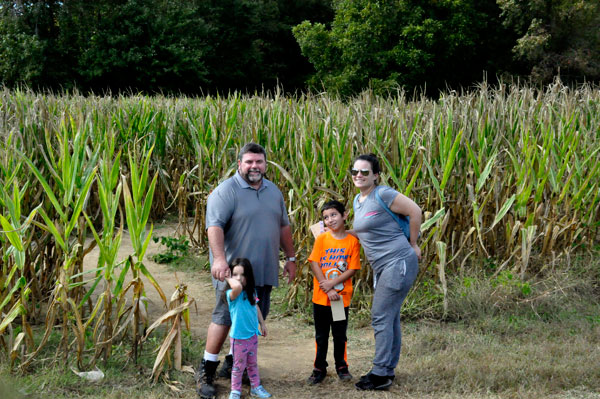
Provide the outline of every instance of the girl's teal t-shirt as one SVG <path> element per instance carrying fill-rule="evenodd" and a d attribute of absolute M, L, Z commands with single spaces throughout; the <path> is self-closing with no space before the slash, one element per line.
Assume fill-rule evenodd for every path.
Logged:
<path fill-rule="evenodd" d="M 260 335 L 257 311 L 255 305 L 251 305 L 248 299 L 246 292 L 242 291 L 234 301 L 230 300 L 231 289 L 226 291 L 226 296 L 229 308 L 232 324 L 229 335 L 235 339 L 248 339 L 256 335 Z"/>

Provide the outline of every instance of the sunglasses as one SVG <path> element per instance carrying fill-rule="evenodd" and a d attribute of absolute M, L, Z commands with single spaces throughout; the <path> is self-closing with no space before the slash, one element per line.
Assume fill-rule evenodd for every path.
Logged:
<path fill-rule="evenodd" d="M 361 176 L 367 176 L 370 174 L 370 170 L 368 169 L 356 169 L 352 168 L 350 171 L 351 175 L 353 176 L 357 176 L 359 172 L 363 175 Z"/>

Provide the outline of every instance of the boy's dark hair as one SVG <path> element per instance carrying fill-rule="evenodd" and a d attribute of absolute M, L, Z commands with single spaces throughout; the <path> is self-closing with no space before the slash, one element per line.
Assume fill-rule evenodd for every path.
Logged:
<path fill-rule="evenodd" d="M 243 146 L 239 153 L 238 158 L 238 160 L 242 160 L 244 154 L 248 153 L 263 154 L 266 162 L 267 157 L 266 152 L 266 150 L 261 145 L 251 142 Z"/>
<path fill-rule="evenodd" d="M 246 280 L 246 286 L 242 288 L 246 293 L 249 301 L 251 305 L 255 305 L 255 288 L 256 288 L 254 276 L 252 266 L 250 262 L 247 258 L 235 258 L 230 262 L 229 267 L 230 271 L 230 275 L 233 276 L 233 269 L 237 266 L 242 266 L 244 271 L 244 276 Z M 228 283 L 222 294 L 226 296 L 226 291 L 231 288 Z"/>
<path fill-rule="evenodd" d="M 336 200 L 332 200 L 327 202 L 322 206 L 321 211 L 321 215 L 326 210 L 331 209 L 335 209 L 343 216 L 346 210 L 344 204 Z"/>
<path fill-rule="evenodd" d="M 374 174 L 379 174 L 381 170 L 380 169 L 380 164 L 378 159 L 375 154 L 371 153 L 369 154 L 363 154 L 357 157 L 354 161 L 355 162 L 359 160 L 366 161 L 370 163 Z"/>

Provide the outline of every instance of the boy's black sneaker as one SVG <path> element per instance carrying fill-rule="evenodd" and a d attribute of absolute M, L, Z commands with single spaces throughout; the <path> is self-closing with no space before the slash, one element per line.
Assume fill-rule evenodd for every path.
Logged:
<path fill-rule="evenodd" d="M 312 373 L 308 380 L 307 380 L 310 385 L 315 385 L 322 382 L 325 378 L 327 374 L 326 370 L 324 371 L 315 368 Z"/>
<path fill-rule="evenodd" d="M 380 376 L 370 373 L 361 378 L 355 385 L 357 389 L 362 390 L 388 390 L 393 382 L 391 378 L 386 376 Z"/>
<path fill-rule="evenodd" d="M 349 371 L 347 366 L 342 367 L 338 368 L 337 368 L 336 372 L 340 380 L 344 381 L 348 381 L 352 379 L 352 376 Z"/>

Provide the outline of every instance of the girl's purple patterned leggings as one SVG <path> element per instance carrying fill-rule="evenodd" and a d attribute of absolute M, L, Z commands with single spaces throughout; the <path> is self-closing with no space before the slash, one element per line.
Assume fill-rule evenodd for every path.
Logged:
<path fill-rule="evenodd" d="M 252 387 L 258 387 L 260 384 L 260 379 L 257 362 L 258 335 L 255 335 L 248 339 L 230 339 L 233 355 L 233 364 L 231 376 L 231 390 L 233 390 L 241 392 L 243 371 L 247 369 L 248 376 L 250 380 Z"/>

